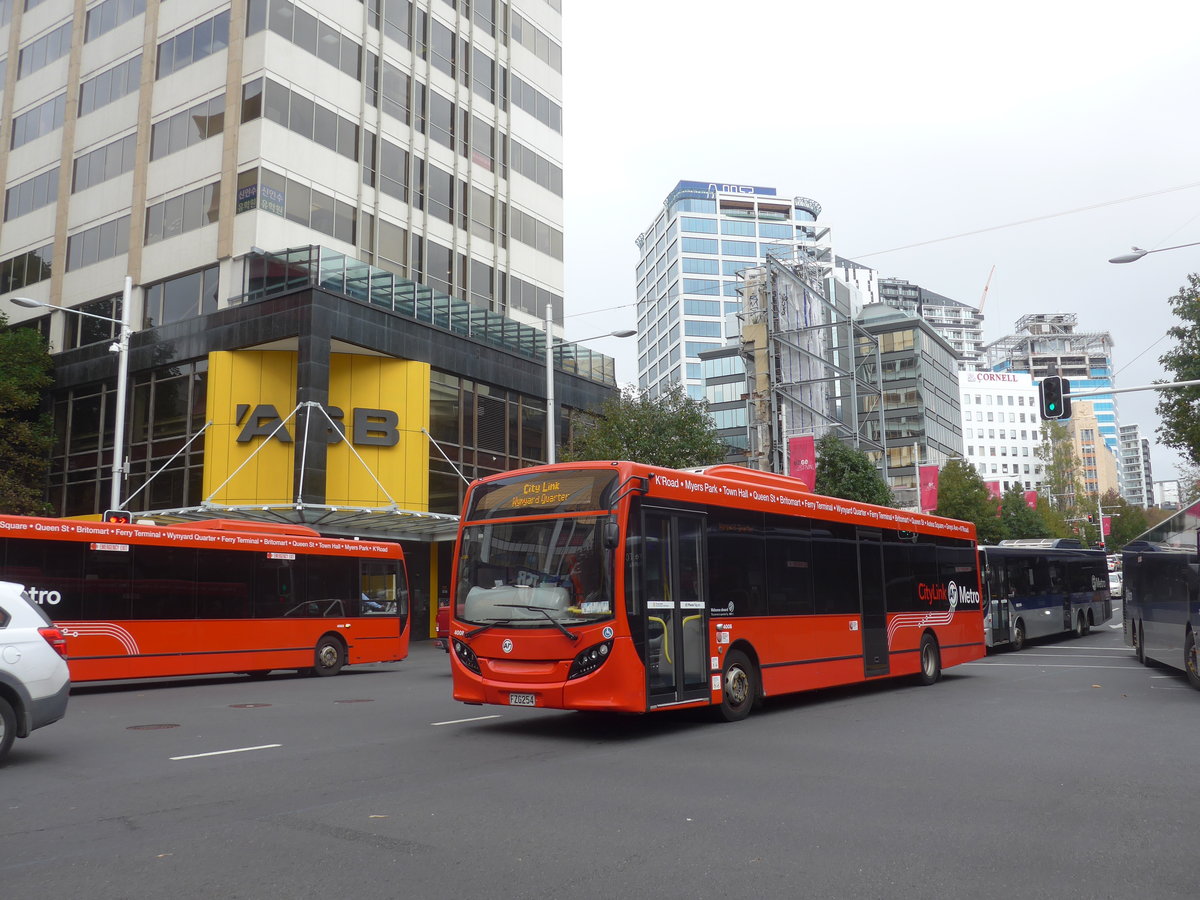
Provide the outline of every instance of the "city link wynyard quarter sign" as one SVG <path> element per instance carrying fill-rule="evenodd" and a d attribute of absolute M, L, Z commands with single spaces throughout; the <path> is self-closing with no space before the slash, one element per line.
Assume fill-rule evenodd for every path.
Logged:
<path fill-rule="evenodd" d="M 351 409 L 349 441 L 358 446 L 394 447 L 400 442 L 398 412 L 390 410 L 364 407 Z M 248 443 L 256 438 L 273 439 L 285 444 L 294 442 L 294 437 L 273 403 L 236 404 L 235 424 L 242 426 L 236 439 L 237 443 Z M 310 413 L 309 433 L 316 439 L 335 445 L 347 436 L 344 410 L 334 406 L 325 406 L 328 419 Z"/>

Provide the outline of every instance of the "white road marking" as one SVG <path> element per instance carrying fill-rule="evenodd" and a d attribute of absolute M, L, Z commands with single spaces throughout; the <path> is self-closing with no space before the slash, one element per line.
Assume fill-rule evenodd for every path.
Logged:
<path fill-rule="evenodd" d="M 1042 668 L 1059 668 L 1124 669 L 1129 669 L 1129 666 L 1082 665 L 1056 664 L 1050 664 L 1031 662 L 1024 663 L 978 662 L 972 662 L 961 664 L 968 666 L 996 666 Z"/>
<path fill-rule="evenodd" d="M 277 748 L 281 747 L 281 744 L 272 744 L 268 745 L 264 745 L 194 754 L 168 758 L 175 761 L 245 752 Z"/>
<path fill-rule="evenodd" d="M 477 717 L 431 723 L 432 726 L 441 726 L 466 723 L 491 719 L 499 718 L 502 716 L 498 715 L 489 715 Z"/>

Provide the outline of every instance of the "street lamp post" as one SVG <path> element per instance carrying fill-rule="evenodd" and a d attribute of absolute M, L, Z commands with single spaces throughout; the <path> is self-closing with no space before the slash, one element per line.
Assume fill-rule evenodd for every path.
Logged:
<path fill-rule="evenodd" d="M 1132 252 L 1111 258 L 1107 261 L 1114 264 L 1125 264 L 1135 262 L 1139 260 L 1148 254 L 1189 247 L 1200 246 L 1200 242 L 1195 242 L 1176 246 L 1160 248 L 1152 250 L 1146 250 L 1136 247 L 1131 248 Z"/>
<path fill-rule="evenodd" d="M 130 323 L 132 288 L 132 277 L 125 276 L 120 319 L 95 314 L 72 308 L 56 306 L 45 302 L 22 297 L 10 297 L 11 302 L 24 308 L 46 308 L 110 322 L 120 326 L 119 338 L 109 348 L 118 354 L 118 364 L 114 424 L 114 439 L 111 475 L 110 509 L 121 509 L 121 497 L 125 467 L 124 437 L 128 387 L 128 363 L 130 339 L 133 330 Z"/>
<path fill-rule="evenodd" d="M 636 331 L 629 329 L 615 330 L 601 335 L 570 341 L 555 341 L 552 335 L 552 304 L 548 303 L 545 308 L 545 322 L 546 344 L 545 360 L 546 374 L 547 416 L 546 436 L 547 440 L 547 463 L 556 463 L 556 407 L 554 377 L 554 348 L 606 337 L 626 338 L 635 335 Z"/>

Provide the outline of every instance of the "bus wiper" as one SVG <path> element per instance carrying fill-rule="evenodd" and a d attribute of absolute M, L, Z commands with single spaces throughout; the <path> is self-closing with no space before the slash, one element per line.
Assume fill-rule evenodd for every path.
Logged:
<path fill-rule="evenodd" d="M 472 638 L 495 626 L 505 624 L 510 624 L 513 619 L 497 619 L 467 632 L 464 636 L 468 638 Z"/>
<path fill-rule="evenodd" d="M 573 641 L 577 641 L 580 637 L 568 629 L 560 622 L 551 615 L 550 611 L 545 608 L 531 605 L 513 604 L 495 604 L 496 607 L 517 608 L 542 613 L 556 628 Z"/>

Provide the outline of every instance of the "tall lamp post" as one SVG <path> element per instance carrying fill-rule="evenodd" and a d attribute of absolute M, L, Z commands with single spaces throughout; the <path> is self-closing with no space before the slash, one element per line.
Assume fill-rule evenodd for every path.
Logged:
<path fill-rule="evenodd" d="M 554 348 L 606 337 L 626 338 L 635 335 L 637 331 L 630 329 L 616 330 L 600 335 L 569 341 L 555 341 L 552 335 L 552 304 L 548 303 L 545 308 L 546 349 L 545 354 L 547 410 L 547 425 L 546 429 L 547 445 L 547 463 L 556 463 L 556 420 L 557 414 L 554 381 Z"/>
<path fill-rule="evenodd" d="M 1132 252 L 1111 258 L 1107 261 L 1114 264 L 1123 264 L 1135 262 L 1139 260 L 1148 254 L 1189 247 L 1200 246 L 1200 242 L 1195 242 L 1176 246 L 1160 248 L 1152 250 L 1146 250 L 1136 247 L 1131 248 Z"/>
<path fill-rule="evenodd" d="M 124 441 L 128 386 L 128 364 L 130 337 L 133 331 L 130 323 L 132 288 L 132 277 L 125 276 L 120 319 L 95 314 L 72 308 L 56 306 L 45 302 L 23 297 L 9 297 L 10 301 L 19 306 L 27 308 L 45 308 L 109 322 L 120 326 L 119 338 L 108 349 L 118 354 L 118 368 L 116 392 L 116 407 L 114 421 L 114 439 L 111 478 L 110 509 L 116 510 L 121 508 L 125 450 Z"/>

